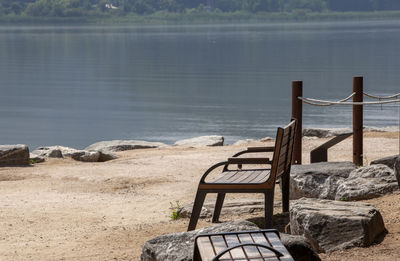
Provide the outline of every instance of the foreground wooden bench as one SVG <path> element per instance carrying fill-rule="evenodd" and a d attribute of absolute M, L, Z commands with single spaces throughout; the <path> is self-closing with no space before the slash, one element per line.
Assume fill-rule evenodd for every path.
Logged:
<path fill-rule="evenodd" d="M 236 260 L 261 261 L 266 260 L 271 261 L 275 260 L 288 261 L 294 261 L 294 260 L 280 240 L 278 231 L 274 229 L 270 229 L 266 230 L 235 232 L 198 235 L 195 239 L 193 261 L 213 261 L 222 260 L 226 261 L 231 260 Z"/>

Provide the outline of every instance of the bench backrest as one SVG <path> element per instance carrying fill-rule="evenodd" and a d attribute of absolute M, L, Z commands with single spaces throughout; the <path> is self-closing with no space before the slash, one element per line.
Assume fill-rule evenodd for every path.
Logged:
<path fill-rule="evenodd" d="M 271 177 L 274 180 L 285 174 L 290 172 L 294 144 L 296 124 L 296 120 L 294 118 L 288 125 L 282 128 L 280 127 L 278 128 L 276 137 L 275 146 L 272 163 L 271 170 Z"/>

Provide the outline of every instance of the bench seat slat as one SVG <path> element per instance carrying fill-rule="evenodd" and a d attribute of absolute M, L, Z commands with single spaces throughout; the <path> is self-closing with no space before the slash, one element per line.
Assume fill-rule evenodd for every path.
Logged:
<path fill-rule="evenodd" d="M 248 184 L 248 183 L 253 184 L 265 182 L 269 178 L 270 174 L 270 170 L 241 170 L 237 171 L 234 171 L 224 172 L 221 177 L 215 180 L 208 183 L 221 184 L 228 184 L 237 183 L 237 184 L 241 183 Z"/>
<path fill-rule="evenodd" d="M 215 250 L 216 255 L 217 254 L 227 248 L 229 246 L 227 246 L 223 236 L 217 235 L 215 236 L 211 236 L 210 239 Z M 232 255 L 231 257 L 230 253 L 226 253 L 219 259 L 222 261 L 232 260 Z"/>

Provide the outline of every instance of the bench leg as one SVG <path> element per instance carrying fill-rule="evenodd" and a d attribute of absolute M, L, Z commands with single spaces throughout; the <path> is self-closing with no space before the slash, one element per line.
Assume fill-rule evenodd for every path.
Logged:
<path fill-rule="evenodd" d="M 219 218 L 223 204 L 225 196 L 225 193 L 218 193 L 213 215 L 212 222 L 215 223 L 219 221 Z"/>
<path fill-rule="evenodd" d="M 192 213 L 190 219 L 190 221 L 188 227 L 188 231 L 194 230 L 196 227 L 197 222 L 200 215 L 201 211 L 206 195 L 206 193 L 201 191 L 197 191 L 197 192 L 193 206 Z"/>
<path fill-rule="evenodd" d="M 289 208 L 290 190 L 290 174 L 286 174 L 285 172 L 285 174 L 281 176 L 281 181 L 282 199 L 282 212 L 289 212 Z"/>
<path fill-rule="evenodd" d="M 272 190 L 268 190 L 268 191 L 264 193 L 265 197 L 265 211 L 264 224 L 264 228 L 272 228 L 273 224 L 273 209 L 274 195 L 274 191 Z"/>

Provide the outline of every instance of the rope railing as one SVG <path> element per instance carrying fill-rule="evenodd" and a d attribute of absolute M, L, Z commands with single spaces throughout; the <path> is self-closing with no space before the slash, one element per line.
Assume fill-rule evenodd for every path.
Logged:
<path fill-rule="evenodd" d="M 363 77 L 357 76 L 359 77 L 353 77 L 353 92 L 347 97 L 343 99 L 334 101 L 330 100 L 326 100 L 303 97 L 303 81 L 292 81 L 292 118 L 298 119 L 298 126 L 296 132 L 296 136 L 301 138 L 296 138 L 295 141 L 293 156 L 293 164 L 302 164 L 302 116 L 303 104 L 322 107 L 327 106 L 341 105 L 353 107 L 353 163 L 359 166 L 363 165 L 363 110 L 365 110 L 364 105 L 380 105 L 382 111 L 384 104 L 387 109 L 398 108 L 399 112 L 399 154 L 400 152 L 400 93 L 388 96 L 380 96 L 367 93 L 363 91 Z M 363 96 L 367 96 L 366 101 L 363 101 Z"/>
<path fill-rule="evenodd" d="M 377 105 L 382 104 L 399 103 L 400 101 L 400 99 L 389 100 L 383 101 L 375 101 L 355 102 L 351 102 L 335 101 L 331 101 L 314 99 L 301 97 L 297 97 L 305 103 L 310 105 L 317 106 L 323 106 L 342 105 Z"/>
<path fill-rule="evenodd" d="M 311 98 L 297 97 L 305 103 L 312 105 L 316 105 L 318 104 L 320 106 L 328 106 L 335 105 L 335 103 L 333 100 L 332 102 L 328 101 L 320 100 Z M 343 99 L 336 101 L 339 102 L 344 102 L 352 98 L 355 94 L 354 92 L 347 97 Z"/>
<path fill-rule="evenodd" d="M 382 100 L 389 99 L 398 98 L 400 95 L 400 93 L 395 94 L 390 96 L 377 96 L 363 92 L 363 95 L 373 99 L 377 99 Z"/>

